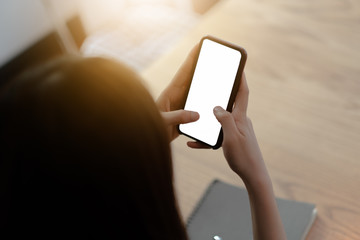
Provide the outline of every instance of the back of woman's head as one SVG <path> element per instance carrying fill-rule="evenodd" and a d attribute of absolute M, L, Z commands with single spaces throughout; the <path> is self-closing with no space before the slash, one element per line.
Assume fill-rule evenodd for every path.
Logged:
<path fill-rule="evenodd" d="M 50 238 L 66 236 L 96 238 L 169 239 L 186 239 L 186 234 L 178 213 L 174 194 L 171 155 L 167 135 L 160 115 L 150 95 L 139 81 L 139 77 L 127 68 L 112 61 L 99 58 L 64 57 L 26 73 L 8 85 L 2 93 L 0 104 L 0 140 L 1 202 L 2 227 L 13 235 L 34 235 L 40 237 Z"/>

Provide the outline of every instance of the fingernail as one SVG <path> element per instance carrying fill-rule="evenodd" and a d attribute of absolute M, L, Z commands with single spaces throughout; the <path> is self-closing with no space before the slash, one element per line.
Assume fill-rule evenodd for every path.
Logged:
<path fill-rule="evenodd" d="M 224 110 L 219 106 L 216 106 L 213 110 L 213 111 L 215 115 L 219 115 L 223 114 Z"/>
<path fill-rule="evenodd" d="M 195 112 L 192 111 L 191 113 L 191 117 L 192 121 L 194 121 L 198 120 L 200 116 L 199 117 L 199 113 Z"/>

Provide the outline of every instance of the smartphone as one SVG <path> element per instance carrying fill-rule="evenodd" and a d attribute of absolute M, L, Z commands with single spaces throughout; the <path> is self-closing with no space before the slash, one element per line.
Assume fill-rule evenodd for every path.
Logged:
<path fill-rule="evenodd" d="M 212 36 L 204 36 L 200 42 L 200 49 L 197 56 L 197 61 L 193 68 L 192 80 L 188 90 L 186 99 L 184 105 L 185 110 L 195 111 L 199 113 L 200 117 L 198 121 L 192 123 L 180 124 L 178 128 L 179 132 L 199 142 L 201 142 L 216 150 L 221 146 L 223 136 L 221 126 L 213 114 L 213 107 L 220 106 L 231 112 L 247 57 L 246 51 L 241 47 Z"/>

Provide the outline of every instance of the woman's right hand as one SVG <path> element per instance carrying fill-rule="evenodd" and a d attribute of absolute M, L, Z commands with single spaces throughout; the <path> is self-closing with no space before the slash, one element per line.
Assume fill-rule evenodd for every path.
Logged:
<path fill-rule="evenodd" d="M 247 111 L 249 91 L 246 80 L 245 74 L 243 73 L 240 85 L 236 97 L 232 113 L 225 110 L 220 106 L 216 106 L 213 111 L 215 116 L 222 126 L 223 134 L 223 141 L 222 146 L 225 157 L 231 169 L 241 177 L 245 184 L 255 182 L 262 179 L 266 181 L 269 180 L 263 177 L 268 175 L 262 156 L 253 128 L 251 121 L 247 116 Z M 210 148 L 206 145 L 196 141 L 189 141 L 188 146 L 192 148 Z"/>
<path fill-rule="evenodd" d="M 224 139 L 222 145 L 224 155 L 231 169 L 239 175 L 244 180 L 245 184 L 250 182 L 257 181 L 267 175 L 267 171 L 261 153 L 253 128 L 251 121 L 247 116 L 247 111 L 249 91 L 246 80 L 245 74 L 243 74 L 237 95 L 235 101 L 232 113 L 229 112 L 218 106 L 214 108 L 214 112 L 215 116 L 222 126 Z"/>
<path fill-rule="evenodd" d="M 218 106 L 214 108 L 214 115 L 221 124 L 223 131 L 223 141 L 222 146 L 225 157 L 231 169 L 241 177 L 247 188 L 249 197 L 252 217 L 253 233 L 254 240 L 263 239 L 273 239 L 280 240 L 287 239 L 278 210 L 273 191 L 271 180 L 267 171 L 250 119 L 246 116 L 248 101 L 249 91 L 246 80 L 245 74 L 243 74 L 234 105 L 232 113 L 229 112 Z M 207 147 L 198 142 L 188 142 L 188 146 L 195 148 Z"/>
<path fill-rule="evenodd" d="M 250 119 L 246 116 L 248 101 L 249 91 L 244 73 L 237 94 L 232 113 L 229 112 L 218 106 L 214 108 L 214 112 L 215 116 L 222 126 L 223 132 L 223 141 L 222 146 L 225 157 L 231 169 L 241 177 L 246 186 L 249 196 L 253 227 L 253 239 L 272 239 L 281 240 L 286 239 L 286 235 L 282 223 L 277 207 L 271 181 L 264 162 Z M 198 142 L 188 142 L 189 147 L 200 148 L 204 146 Z"/>
<path fill-rule="evenodd" d="M 252 216 L 253 230 L 253 239 L 274 239 L 279 240 L 286 239 L 286 235 L 282 223 L 277 207 L 272 187 L 272 183 L 266 168 L 250 119 L 246 115 L 249 91 L 244 73 L 243 73 L 240 86 L 237 95 L 232 113 L 226 111 L 220 107 L 214 107 L 214 113 L 217 119 L 222 124 L 224 138 L 222 145 L 225 157 L 231 169 L 241 177 L 245 184 L 248 191 Z"/>

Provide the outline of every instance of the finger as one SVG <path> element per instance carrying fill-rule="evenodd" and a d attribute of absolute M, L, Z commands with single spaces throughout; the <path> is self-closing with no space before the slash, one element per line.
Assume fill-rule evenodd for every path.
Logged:
<path fill-rule="evenodd" d="M 183 124 L 193 122 L 199 119 L 199 115 L 197 112 L 182 110 L 175 110 L 177 111 L 163 112 L 162 114 L 167 124 L 174 125 Z"/>
<path fill-rule="evenodd" d="M 213 111 L 216 118 L 220 123 L 222 126 L 224 137 L 227 138 L 231 136 L 235 133 L 237 128 L 233 117 L 230 113 L 219 106 L 216 106 Z"/>
<path fill-rule="evenodd" d="M 199 43 L 192 48 L 185 61 L 179 69 L 176 74 L 172 81 L 172 84 L 173 82 L 174 86 L 179 87 L 187 86 L 187 83 L 190 81 L 193 69 L 193 67 L 195 63 L 197 54 L 199 50 Z"/>
<path fill-rule="evenodd" d="M 187 144 L 188 147 L 196 149 L 210 149 L 210 147 L 203 143 L 202 143 L 195 141 L 188 141 Z"/>
<path fill-rule="evenodd" d="M 235 117 L 246 116 L 247 108 L 248 104 L 249 90 L 246 79 L 245 73 L 243 73 L 242 76 L 241 81 L 236 97 L 234 106 L 233 113 Z"/>

